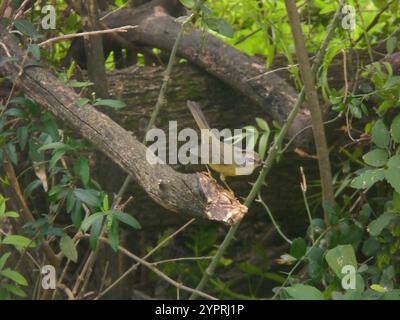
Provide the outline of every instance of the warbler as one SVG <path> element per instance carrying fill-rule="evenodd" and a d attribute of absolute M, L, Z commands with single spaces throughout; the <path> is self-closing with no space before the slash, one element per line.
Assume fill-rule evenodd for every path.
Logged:
<path fill-rule="evenodd" d="M 251 150 L 246 150 L 236 146 L 232 143 L 226 143 L 217 138 L 212 131 L 198 103 L 193 101 L 187 101 L 187 105 L 193 116 L 198 126 L 201 130 L 203 139 L 202 144 L 205 144 L 213 152 L 219 153 L 219 158 L 215 159 L 212 154 L 209 155 L 207 164 L 215 171 L 219 173 L 222 181 L 225 181 L 225 177 L 230 176 L 235 176 L 248 175 L 252 174 L 255 169 L 263 163 L 261 157 L 255 152 Z"/>

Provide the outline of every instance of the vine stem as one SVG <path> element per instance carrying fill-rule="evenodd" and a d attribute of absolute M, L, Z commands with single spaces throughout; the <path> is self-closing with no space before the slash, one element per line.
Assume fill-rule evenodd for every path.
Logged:
<path fill-rule="evenodd" d="M 286 121 L 279 132 L 275 141 L 269 150 L 268 156 L 258 177 L 249 194 L 244 201 L 244 206 L 250 207 L 263 185 L 265 180 L 277 157 L 280 153 L 280 149 L 284 139 L 300 108 L 304 100 L 305 96 L 304 87 L 299 94 L 296 102 Z M 232 241 L 241 223 L 240 221 L 232 226 L 229 230 L 210 263 L 204 272 L 202 277 L 195 290 L 203 291 L 202 290 L 209 280 L 215 273 L 216 268 L 220 260 Z M 324 56 L 329 44 L 335 33 L 335 29 L 339 21 L 340 14 L 343 1 L 342 1 L 327 29 L 327 34 L 317 54 L 312 70 L 314 75 L 322 63 Z M 198 294 L 194 293 L 188 298 L 192 300 L 196 298 Z"/>
<path fill-rule="evenodd" d="M 256 201 L 262 204 L 271 220 L 272 223 L 279 234 L 290 246 L 292 244 L 292 240 L 289 239 L 283 232 L 280 228 L 268 206 L 263 200 L 260 194 L 258 194 L 258 198 Z"/>
<path fill-rule="evenodd" d="M 334 191 L 329 153 L 323 120 L 322 113 L 319 102 L 318 95 L 315 84 L 315 76 L 310 65 L 304 37 L 301 25 L 300 16 L 296 4 L 294 0 L 285 0 L 286 7 L 293 36 L 296 54 L 307 100 L 308 109 L 310 110 L 313 133 L 316 150 L 318 158 L 319 172 L 321 183 L 322 193 L 324 202 L 329 202 L 332 206 L 334 203 Z M 324 210 L 325 221 L 328 222 L 328 216 L 326 210 Z"/>

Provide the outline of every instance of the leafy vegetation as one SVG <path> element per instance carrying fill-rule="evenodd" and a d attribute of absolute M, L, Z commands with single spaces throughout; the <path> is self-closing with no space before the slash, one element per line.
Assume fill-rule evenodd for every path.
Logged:
<path fill-rule="evenodd" d="M 308 181 L 303 171 L 298 186 L 303 194 L 301 211 L 292 213 L 303 217 L 298 230 L 286 230 L 283 217 L 275 217 L 265 202 L 259 196 L 260 209 L 267 212 L 263 217 L 264 229 L 271 224 L 281 237 L 279 257 L 273 260 L 262 243 L 258 243 L 254 234 L 217 260 L 217 273 L 208 282 L 205 291 L 220 298 L 255 299 L 266 297 L 276 299 L 400 299 L 400 111 L 400 77 L 398 69 L 389 58 L 400 51 L 398 32 L 400 1 L 349 0 L 348 4 L 356 9 L 356 28 L 352 31 L 339 27 L 324 56 L 323 62 L 316 75 L 317 88 L 321 99 L 331 109 L 333 116 L 328 122 L 340 135 L 330 149 L 334 178 L 336 204 L 324 203 L 320 192 L 321 184 L 318 178 Z M 31 252 L 44 256 L 41 250 L 50 243 L 65 270 L 74 265 L 72 274 L 89 279 L 92 273 L 77 266 L 83 264 L 90 270 L 95 262 L 87 256 L 95 255 L 107 245 L 115 252 L 121 252 L 121 228 L 139 237 L 140 223 L 132 212 L 124 211 L 130 199 L 106 191 L 95 179 L 91 157 L 97 148 L 66 128 L 26 94 L 13 85 L 8 97 L 0 102 L 0 161 L 4 164 L 1 172 L 0 219 L 0 299 L 37 298 L 41 295 L 32 282 L 39 274 L 27 276 L 21 262 L 28 258 L 37 267 L 44 263 L 34 258 Z M 273 69 L 279 59 L 284 59 L 289 79 L 299 91 L 303 87 L 295 55 L 295 48 L 284 1 L 222 0 L 196 1 L 180 0 L 189 12 L 183 21 L 193 12 L 196 18 L 192 26 L 215 35 L 227 43 L 263 62 L 268 69 Z M 81 16 L 71 10 L 64 1 L 56 0 L 57 30 L 40 30 L 41 4 L 35 3 L 30 15 L 15 20 L 3 18 L 2 23 L 19 34 L 21 43 L 36 63 L 52 66 L 64 83 L 80 94 L 79 107 L 95 106 L 101 110 L 114 111 L 128 107 L 122 100 L 98 98 L 92 91 L 93 83 L 78 76 L 75 61 L 64 69 L 60 66 L 69 46 L 69 41 L 55 42 L 51 49 L 41 47 L 39 42 L 58 35 L 76 33 L 81 29 Z M 220 225 L 197 225 L 195 230 L 183 236 L 179 245 L 166 245 L 173 233 L 169 228 L 156 235 L 157 240 L 143 243 L 146 253 L 152 256 L 155 266 L 168 277 L 178 279 L 193 288 L 200 282 L 211 259 L 216 256 L 220 247 L 215 246 L 223 239 Z M 326 30 L 338 6 L 338 1 L 296 1 L 299 10 L 308 52 L 315 55 L 324 39 Z M 257 117 L 252 124 L 242 124 L 256 134 L 253 143 L 262 158 L 266 159 L 283 126 Z M 343 70 L 344 86 L 333 85 L 330 73 L 333 63 L 339 60 Z M 76 298 L 84 298 L 86 286 L 79 277 L 69 283 Z M 292 141 L 280 147 L 279 153 L 273 164 L 281 162 Z M 146 277 L 147 284 L 157 287 L 159 274 Z M 164 297 L 176 298 L 176 287 L 163 290 Z M 193 259 L 169 259 L 171 253 L 186 254 Z M 13 57 L 1 56 L 0 64 L 15 63 Z M 355 65 L 353 56 L 362 53 L 368 57 Z M 126 1 L 113 1 L 109 10 L 124 6 Z M 111 54 L 106 60 L 107 70 L 114 69 L 113 58 Z M 35 218 L 25 223 L 21 223 L 22 212 Z M 385 52 L 376 54 L 377 46 L 383 44 Z M 138 66 L 143 65 L 144 57 L 138 55 Z M 9 80 L 4 74 L 0 84 Z M 99 295 L 106 294 L 102 285 Z M 14 0 L 16 9 L 22 3 Z"/>

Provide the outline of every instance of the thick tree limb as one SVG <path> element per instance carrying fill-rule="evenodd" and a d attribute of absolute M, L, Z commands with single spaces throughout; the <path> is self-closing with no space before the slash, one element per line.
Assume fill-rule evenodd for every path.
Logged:
<path fill-rule="evenodd" d="M 4 63 L 0 68 L 0 73 L 9 76 L 16 81 L 29 97 L 48 109 L 57 117 L 63 121 L 92 143 L 132 176 L 154 201 L 172 211 L 209 219 L 233 223 L 241 219 L 247 210 L 231 193 L 225 190 L 208 177 L 202 174 L 184 174 L 176 172 L 169 166 L 160 164 L 150 165 L 146 158 L 146 147 L 135 139 L 125 130 L 105 115 L 88 105 L 82 107 L 78 105 L 79 97 L 73 90 L 67 87 L 51 73 L 39 67 L 33 66 L 26 68 L 19 78 L 20 67 L 14 62 Z M 10 55 L 22 60 L 23 53 L 16 43 L 14 38 L 4 30 L 0 30 L 0 37 L 4 46 L 0 46 L 0 55 L 7 55 L 4 45 Z"/>
<path fill-rule="evenodd" d="M 104 55 L 98 53 L 103 51 L 103 41 L 101 35 L 93 35 L 84 39 L 85 49 L 88 64 L 88 77 L 93 83 L 93 88 L 97 97 L 104 98 L 109 98 L 106 73 L 105 68 L 105 62 Z M 87 0 L 84 4 L 85 10 L 82 11 L 84 28 L 88 31 L 92 31 L 99 30 L 99 14 L 96 1 L 92 0 Z"/>
<path fill-rule="evenodd" d="M 266 72 L 264 66 L 237 49 L 224 43 L 216 37 L 198 30 L 194 29 L 183 37 L 177 54 L 223 81 L 249 98 L 254 104 L 263 108 L 273 119 L 282 124 L 286 120 L 296 101 L 297 93 L 287 82 L 274 73 L 261 77 L 256 77 Z M 181 26 L 172 15 L 176 8 L 171 6 L 168 0 L 155 0 L 136 9 L 126 8 L 111 14 L 101 21 L 111 28 L 129 24 L 139 26 L 123 35 L 128 41 L 147 46 L 159 48 L 170 52 Z M 309 123 L 309 115 L 307 110 L 302 110 L 297 117 L 290 129 L 288 134 L 289 138 Z M 70 55 L 79 57 L 80 47 L 75 43 Z"/>

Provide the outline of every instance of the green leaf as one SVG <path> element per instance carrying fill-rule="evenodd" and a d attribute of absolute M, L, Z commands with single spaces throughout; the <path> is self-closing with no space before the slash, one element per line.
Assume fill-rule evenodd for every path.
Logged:
<path fill-rule="evenodd" d="M 380 115 L 384 113 L 385 111 L 394 107 L 395 103 L 394 101 L 390 100 L 386 100 L 382 102 L 377 109 L 377 113 Z"/>
<path fill-rule="evenodd" d="M 48 193 L 48 196 L 51 197 L 57 196 L 59 194 L 65 190 L 63 186 L 61 185 L 54 185 L 50 190 Z"/>
<path fill-rule="evenodd" d="M 101 219 L 96 219 L 93 223 L 91 228 L 90 237 L 89 241 L 91 249 L 93 250 L 95 249 L 97 245 L 97 241 L 100 234 L 104 218 L 104 216 L 102 216 Z"/>
<path fill-rule="evenodd" d="M 53 149 L 57 150 L 63 148 L 69 149 L 71 148 L 67 145 L 61 142 L 54 142 L 45 145 L 39 148 L 38 151 L 43 151 Z"/>
<path fill-rule="evenodd" d="M 372 236 L 377 236 L 381 233 L 383 229 L 389 225 L 392 220 L 400 216 L 390 212 L 385 212 L 376 219 L 374 220 L 369 224 L 367 229 L 371 235 Z"/>
<path fill-rule="evenodd" d="M 374 149 L 363 156 L 363 160 L 364 160 L 366 164 L 376 167 L 380 167 L 386 164 L 389 156 L 388 155 L 387 151 L 383 149 Z"/>
<path fill-rule="evenodd" d="M 97 212 L 89 216 L 84 219 L 81 225 L 81 229 L 86 232 L 93 223 L 97 220 L 103 217 L 104 215 L 105 214 L 101 212 Z"/>
<path fill-rule="evenodd" d="M 119 247 L 118 226 L 118 222 L 116 218 L 113 217 L 111 221 L 111 224 L 109 228 L 108 229 L 108 237 L 109 243 L 112 248 L 115 252 L 117 252 Z"/>
<path fill-rule="evenodd" d="M 25 35 L 34 39 L 35 40 L 40 37 L 39 33 L 36 30 L 32 23 L 26 20 L 25 20 L 17 19 L 19 20 L 15 20 L 13 23 L 17 30 L 18 30 Z"/>
<path fill-rule="evenodd" d="M 258 126 L 258 127 L 264 131 L 265 131 L 269 133 L 270 131 L 269 125 L 268 124 L 264 119 L 256 117 L 255 119 Z"/>
<path fill-rule="evenodd" d="M 389 144 L 390 140 L 390 134 L 385 125 L 383 121 L 384 120 L 379 119 L 375 124 L 372 129 L 372 142 L 374 142 L 378 147 L 383 148 L 387 148 Z"/>
<path fill-rule="evenodd" d="M 385 178 L 390 185 L 394 188 L 397 193 L 400 193 L 400 155 L 396 155 L 392 157 L 391 157 L 387 163 L 387 167 L 388 167 L 385 172 Z"/>
<path fill-rule="evenodd" d="M 78 257 L 78 253 L 75 246 L 72 238 L 67 235 L 65 235 L 61 238 L 60 243 L 60 248 L 62 253 L 69 259 L 74 262 L 77 262 Z"/>
<path fill-rule="evenodd" d="M 126 107 L 126 104 L 123 102 L 119 100 L 109 99 L 97 99 L 95 103 L 92 105 L 97 106 L 107 106 L 116 109 L 120 109 Z"/>
<path fill-rule="evenodd" d="M 269 133 L 263 133 L 260 138 L 259 143 L 259 149 L 258 149 L 261 159 L 264 159 L 267 150 L 269 137 Z"/>
<path fill-rule="evenodd" d="M 7 252 L 3 254 L 0 259 L 0 271 L 4 268 L 5 264 L 7 261 L 7 260 L 11 254 L 11 252 Z"/>
<path fill-rule="evenodd" d="M 386 293 L 387 291 L 387 289 L 378 284 L 373 284 L 369 287 L 373 290 L 380 293 Z"/>
<path fill-rule="evenodd" d="M 347 265 L 353 265 L 357 270 L 357 261 L 354 250 L 352 245 L 340 245 L 336 247 L 327 251 L 325 258 L 328 264 L 331 269 L 337 276 L 340 280 L 345 274 L 341 272 L 343 267 Z"/>
<path fill-rule="evenodd" d="M 23 248 L 30 247 L 32 248 L 35 247 L 35 243 L 30 239 L 23 236 L 17 235 L 9 235 L 4 238 L 1 243 L 3 244 L 12 245 L 14 246 Z"/>
<path fill-rule="evenodd" d="M 351 184 L 349 185 L 353 188 L 358 189 L 366 189 L 370 187 L 378 181 L 380 181 L 384 179 L 385 175 L 385 170 L 383 169 L 371 169 L 373 170 L 369 170 L 362 172 L 359 176 L 352 180 Z"/>
<path fill-rule="evenodd" d="M 188 8 L 191 9 L 195 6 L 195 0 L 180 0 L 180 1 L 182 4 L 183 5 Z"/>
<path fill-rule="evenodd" d="M 52 156 L 49 162 L 49 168 L 52 169 L 53 169 L 59 160 L 65 155 L 66 151 L 65 149 L 59 149 L 61 150 L 57 150 Z"/>
<path fill-rule="evenodd" d="M 2 270 L 0 274 L 5 277 L 20 285 L 25 286 L 29 285 L 28 284 L 28 283 L 24 276 L 23 276 L 18 272 L 8 268 L 3 270 Z"/>
<path fill-rule="evenodd" d="M 4 197 L 0 195 L 0 216 L 4 215 L 6 208 L 6 201 Z"/>
<path fill-rule="evenodd" d="M 71 213 L 75 205 L 76 199 L 74 195 L 73 191 L 69 190 L 67 195 L 66 204 L 66 209 L 68 213 Z"/>
<path fill-rule="evenodd" d="M 396 49 L 397 45 L 397 38 L 395 37 L 391 37 L 387 40 L 386 44 L 387 52 L 388 54 L 392 54 Z"/>
<path fill-rule="evenodd" d="M 86 98 L 82 98 L 80 99 L 79 99 L 78 103 L 80 107 L 82 107 L 89 103 L 90 101 L 90 99 Z"/>
<path fill-rule="evenodd" d="M 392 122 L 390 130 L 391 135 L 393 139 L 396 143 L 400 143 L 400 114 L 396 116 Z"/>
<path fill-rule="evenodd" d="M 92 190 L 88 189 L 84 189 L 76 188 L 74 191 L 75 196 L 83 202 L 92 207 L 100 207 L 101 203 L 98 195 L 96 194 L 99 192 Z"/>
<path fill-rule="evenodd" d="M 6 284 L 2 286 L 11 293 L 16 296 L 24 298 L 25 296 L 26 298 L 26 293 L 20 288 L 14 285 Z"/>
<path fill-rule="evenodd" d="M 370 238 L 366 240 L 363 244 L 362 249 L 362 253 L 366 256 L 371 256 L 375 255 L 378 251 L 380 247 L 380 244 L 378 240 L 375 239 L 377 238 L 371 237 Z"/>
<path fill-rule="evenodd" d="M 284 289 L 292 298 L 299 300 L 324 300 L 323 294 L 316 288 L 312 286 L 300 284 L 297 284 L 290 287 Z"/>
<path fill-rule="evenodd" d="M 107 194 L 105 194 L 102 201 L 102 210 L 105 212 L 109 210 L 109 198 Z"/>
<path fill-rule="evenodd" d="M 40 148 L 41 144 L 36 140 L 30 139 L 28 144 L 29 146 L 29 156 L 31 161 L 34 162 L 40 162 L 44 161 L 44 154 L 38 150 Z"/>
<path fill-rule="evenodd" d="M 327 212 L 329 220 L 329 223 L 333 225 L 338 223 L 338 222 L 340 218 L 340 208 L 336 206 L 333 206 L 330 202 L 324 201 L 323 203 L 323 207 L 326 212 Z"/>
<path fill-rule="evenodd" d="M 12 143 L 8 143 L 6 146 L 6 150 L 7 154 L 9 157 L 11 161 L 14 165 L 17 165 L 18 163 L 18 155 L 16 151 L 15 145 Z"/>
<path fill-rule="evenodd" d="M 13 218 L 18 218 L 19 216 L 20 215 L 16 212 L 12 211 L 7 211 L 9 212 L 5 212 L 3 215 L 4 217 Z"/>
<path fill-rule="evenodd" d="M 16 136 L 18 140 L 19 145 L 22 151 L 25 147 L 27 142 L 28 136 L 28 127 L 26 126 L 22 126 L 18 128 L 16 132 Z"/>
<path fill-rule="evenodd" d="M 35 180 L 28 184 L 29 185 L 25 188 L 24 193 L 25 197 L 29 197 L 34 190 L 40 186 L 42 186 L 42 182 L 39 180 Z"/>
<path fill-rule="evenodd" d="M 72 193 L 75 200 L 75 204 L 72 211 L 71 212 L 71 219 L 73 223 L 76 228 L 80 228 L 82 220 L 82 202 L 74 196 L 73 191 Z"/>
<path fill-rule="evenodd" d="M 32 100 L 31 99 L 19 96 L 12 99 L 11 100 L 12 103 L 17 105 L 28 106 L 32 113 L 32 111 L 37 109 L 38 107 L 38 105 Z"/>
<path fill-rule="evenodd" d="M 28 51 L 32 53 L 32 55 L 36 60 L 40 60 L 40 55 L 41 57 L 40 51 L 40 47 L 36 44 L 29 44 L 28 47 Z"/>
<path fill-rule="evenodd" d="M 232 28 L 224 19 L 220 18 L 207 18 L 203 20 L 206 26 L 212 30 L 224 36 L 231 38 L 234 36 L 234 31 Z"/>
<path fill-rule="evenodd" d="M 212 14 L 213 12 L 212 8 L 211 10 L 207 5 L 206 6 L 202 0 L 200 3 L 200 9 L 203 15 L 204 16 L 208 16 Z"/>
<path fill-rule="evenodd" d="M 306 241 L 302 238 L 296 238 L 298 239 L 294 239 L 291 245 L 290 251 L 290 255 L 298 259 L 302 258 L 305 254 L 306 253 L 307 245 Z"/>
<path fill-rule="evenodd" d="M 360 107 L 356 104 L 350 103 L 349 105 L 350 111 L 353 116 L 358 119 L 361 119 L 362 117 L 362 111 Z"/>
<path fill-rule="evenodd" d="M 6 57 L 0 56 L 0 67 L 1 67 L 7 63 L 10 62 L 15 62 L 19 60 L 15 57 Z"/>
<path fill-rule="evenodd" d="M 140 229 L 141 227 L 138 221 L 132 216 L 126 213 L 118 211 L 112 210 L 110 210 L 109 213 L 118 220 L 130 226 L 135 229 Z"/>
<path fill-rule="evenodd" d="M 87 158 L 80 157 L 74 166 L 74 170 L 75 174 L 79 176 L 82 182 L 85 186 L 89 183 L 90 178 L 89 167 L 89 162 Z"/>
<path fill-rule="evenodd" d="M 95 83 L 88 81 L 81 82 L 81 81 L 72 80 L 68 82 L 67 85 L 72 88 L 81 88 L 91 86 Z M 88 99 L 86 100 L 90 101 L 89 99 L 85 98 L 84 98 L 80 100 Z"/>
<path fill-rule="evenodd" d="M 25 115 L 24 111 L 18 108 L 8 108 L 3 114 L 11 117 L 20 118 L 24 118 L 25 116 Z"/>
<path fill-rule="evenodd" d="M 386 81 L 383 87 L 384 90 L 388 90 L 399 85 L 400 85 L 400 76 L 392 76 Z"/>

